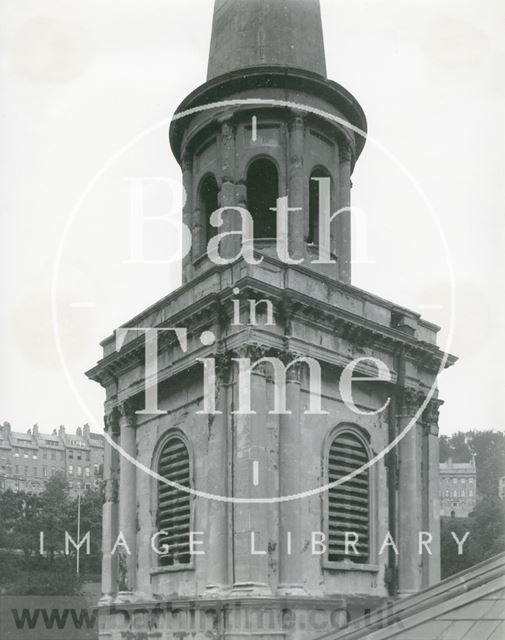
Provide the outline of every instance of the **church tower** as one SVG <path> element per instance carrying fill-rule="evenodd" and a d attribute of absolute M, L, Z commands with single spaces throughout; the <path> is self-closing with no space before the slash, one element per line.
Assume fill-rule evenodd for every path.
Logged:
<path fill-rule="evenodd" d="M 183 221 L 191 233 L 191 249 L 183 261 L 183 286 L 126 323 L 103 343 L 103 359 L 87 374 L 105 388 L 106 480 L 103 544 L 103 638 L 115 639 L 120 630 L 136 631 L 133 611 L 145 612 L 144 631 L 166 640 L 181 632 L 212 630 L 215 638 L 310 639 L 331 632 L 389 599 L 417 591 L 440 580 L 438 501 L 438 395 L 434 388 L 440 367 L 454 362 L 435 345 L 438 328 L 417 314 L 351 285 L 350 175 L 365 143 L 366 120 L 360 105 L 347 90 L 327 78 L 319 0 L 215 0 L 207 81 L 181 102 L 170 128 L 170 146 L 182 169 L 185 198 Z M 419 553 L 419 535 L 423 530 L 431 553 Z"/>
<path fill-rule="evenodd" d="M 327 79 L 319 0 L 296 0 L 269 2 L 261 0 L 217 0 L 215 4 L 207 83 L 197 89 L 180 105 L 179 114 L 197 112 L 173 122 L 170 138 L 173 152 L 183 168 L 186 193 L 185 224 L 192 229 L 192 253 L 186 257 L 182 273 L 185 283 L 208 269 L 208 261 L 199 258 L 205 255 L 211 227 L 208 217 L 215 207 L 246 206 L 254 219 L 255 246 L 267 254 L 275 256 L 276 215 L 269 210 L 280 196 L 288 196 L 289 206 L 301 211 L 290 213 L 288 251 L 291 258 L 318 272 L 341 282 L 350 283 L 350 200 L 351 172 L 365 142 L 366 118 L 356 99 L 341 86 Z M 320 260 L 318 213 L 320 198 L 322 207 L 332 213 L 339 212 L 329 229 L 328 248 L 332 259 Z M 225 217 L 224 229 L 233 229 L 233 215 Z M 207 108 L 212 103 L 222 103 L 218 109 Z"/>

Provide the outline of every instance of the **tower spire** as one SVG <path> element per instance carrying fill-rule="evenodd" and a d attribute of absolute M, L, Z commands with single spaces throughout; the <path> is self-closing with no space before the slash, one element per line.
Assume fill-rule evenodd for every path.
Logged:
<path fill-rule="evenodd" d="M 261 66 L 268 66 L 296 68 L 314 72 L 326 78 L 326 68 L 320 6 L 319 0 L 215 0 L 214 12 L 208 71 L 208 80 L 232 71 Z"/>

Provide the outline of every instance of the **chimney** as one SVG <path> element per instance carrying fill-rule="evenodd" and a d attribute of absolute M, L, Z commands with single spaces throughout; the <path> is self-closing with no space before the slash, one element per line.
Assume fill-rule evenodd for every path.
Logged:
<path fill-rule="evenodd" d="M 32 433 L 35 438 L 37 438 L 39 435 L 39 429 L 38 424 L 34 424 L 32 428 Z"/>
<path fill-rule="evenodd" d="M 9 422 L 5 421 L 1 427 L 0 430 L 5 441 L 10 439 L 11 431 L 11 426 Z"/>
<path fill-rule="evenodd" d="M 89 439 L 90 435 L 90 427 L 88 423 L 85 423 L 83 427 L 83 434 L 86 439 Z"/>
<path fill-rule="evenodd" d="M 58 434 L 61 438 L 64 438 L 65 436 L 65 429 L 64 425 L 60 425 L 59 427 Z"/>
<path fill-rule="evenodd" d="M 82 431 L 81 427 L 77 427 L 76 432 L 76 436 L 78 437 L 82 437 Z"/>

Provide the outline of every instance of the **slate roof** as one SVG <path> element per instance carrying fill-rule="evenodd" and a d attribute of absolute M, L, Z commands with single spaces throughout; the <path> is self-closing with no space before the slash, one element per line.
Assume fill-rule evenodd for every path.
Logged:
<path fill-rule="evenodd" d="M 323 636 L 325 640 L 505 640 L 505 552 L 454 576 L 453 576 L 415 595 L 394 602 L 384 609 L 373 613 L 368 617 L 352 622 L 346 629 L 335 634 Z"/>

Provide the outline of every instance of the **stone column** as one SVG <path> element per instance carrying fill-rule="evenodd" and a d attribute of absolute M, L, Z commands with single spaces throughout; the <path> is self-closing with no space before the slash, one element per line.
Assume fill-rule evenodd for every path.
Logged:
<path fill-rule="evenodd" d="M 103 478 L 105 483 L 105 498 L 102 510 L 102 600 L 108 604 L 118 589 L 118 570 L 117 556 L 111 553 L 118 535 L 118 488 L 119 458 L 118 453 L 108 441 L 104 440 Z M 112 440 L 117 443 L 119 434 L 118 411 L 114 409 L 104 417 L 105 431 Z"/>
<path fill-rule="evenodd" d="M 423 588 L 438 583 L 441 578 L 441 570 L 440 507 L 439 464 L 439 430 L 438 426 L 439 408 L 443 401 L 432 399 L 429 403 L 423 415 L 424 427 L 424 438 L 426 462 L 425 481 L 428 485 L 423 487 L 423 494 L 425 498 L 425 505 L 423 523 L 423 530 L 430 532 L 432 539 L 430 546 L 431 555 L 423 554 Z"/>
<path fill-rule="evenodd" d="M 288 369 L 286 387 L 286 405 L 291 414 L 280 415 L 279 454 L 279 484 L 281 496 L 287 496 L 299 493 L 302 489 L 300 480 L 303 475 L 303 463 L 301 446 L 302 440 L 302 423 L 300 418 L 301 404 L 301 364 L 298 363 Z M 301 551 L 301 542 L 303 538 L 302 517 L 301 505 L 299 500 L 281 502 L 279 506 L 280 516 L 279 547 L 280 545 L 279 591 L 286 595 L 304 595 L 304 590 L 302 582 L 303 574 Z M 286 353 L 286 365 L 298 357 L 294 354 Z M 288 532 L 292 533 L 290 549 L 288 545 Z"/>
<path fill-rule="evenodd" d="M 231 117 L 227 116 L 221 123 L 221 152 L 220 156 L 221 168 L 221 178 L 220 207 L 224 208 L 228 206 L 237 206 L 237 202 L 235 190 L 235 141 L 236 129 Z M 241 223 L 238 212 L 231 211 L 223 212 L 223 225 L 218 231 L 218 233 L 241 229 Z M 220 252 L 222 256 L 227 258 L 237 255 L 240 249 L 241 239 L 237 236 L 233 236 L 224 240 L 221 244 Z"/>
<path fill-rule="evenodd" d="M 119 591 L 128 592 L 134 592 L 136 581 L 136 565 L 137 561 L 136 550 L 137 523 L 136 484 L 136 466 L 121 454 L 120 459 L 119 506 L 119 528 L 129 548 L 129 555 L 124 547 L 118 547 L 119 579 Z M 132 408 L 126 401 L 119 405 L 120 446 L 122 450 L 132 458 L 136 459 L 136 445 L 135 414 Z"/>
<path fill-rule="evenodd" d="M 261 498 L 269 495 L 267 456 L 267 402 L 265 368 L 261 363 L 254 368 L 251 377 L 251 404 L 254 414 L 234 415 L 236 428 L 234 442 L 234 487 L 233 496 L 241 498 Z M 267 594 L 271 592 L 268 578 L 269 550 L 268 529 L 268 505 L 262 503 L 246 504 L 234 504 L 234 590 L 245 590 L 249 593 Z M 240 357 L 249 358 L 252 365 L 262 357 L 261 351 L 252 347 L 241 352 Z M 258 473 L 258 485 L 254 484 L 254 468 L 257 463 Z M 252 551 L 252 541 L 254 537 L 254 555 Z"/>
<path fill-rule="evenodd" d="M 215 495 L 224 496 L 228 495 L 228 450 L 227 443 L 229 410 L 228 405 L 229 376 L 231 363 L 227 354 L 221 354 L 216 357 L 217 380 L 216 391 L 216 409 L 220 414 L 209 416 L 209 434 L 208 454 L 209 466 L 206 491 Z M 228 505 L 225 501 L 209 500 L 208 508 L 209 536 L 209 548 L 212 552 L 207 555 L 207 589 L 218 591 L 229 584 L 228 559 L 229 544 L 228 535 Z"/>
<path fill-rule="evenodd" d="M 332 239 L 335 238 L 335 243 L 331 242 L 338 257 L 338 265 L 339 279 L 344 282 L 351 283 L 351 214 L 349 209 L 351 202 L 351 169 L 352 153 L 350 145 L 346 140 L 339 143 L 339 156 L 340 162 L 339 167 L 338 196 L 338 210 L 347 209 L 339 213 L 333 227 L 332 235 Z"/>
<path fill-rule="evenodd" d="M 191 248 L 187 254 L 183 259 L 182 266 L 182 285 L 191 279 L 193 270 L 192 261 L 193 246 L 197 244 L 197 238 L 194 237 L 195 231 L 193 217 L 193 171 L 192 167 L 193 159 L 189 153 L 185 152 L 182 157 L 181 163 L 184 192 L 186 198 L 183 209 L 183 224 L 191 231 L 192 244 Z"/>
<path fill-rule="evenodd" d="M 308 221 L 308 213 L 305 209 L 305 194 L 308 187 L 304 164 L 304 147 L 305 131 L 304 116 L 302 112 L 292 111 L 289 125 L 289 148 L 288 171 L 288 203 L 290 207 L 300 207 L 301 211 L 289 214 L 288 248 L 290 257 L 294 259 L 306 258 L 305 239 L 307 235 L 306 228 Z"/>
<path fill-rule="evenodd" d="M 421 590 L 421 557 L 418 552 L 418 538 L 421 527 L 421 501 L 422 501 L 420 444 L 419 439 L 419 427 L 416 423 L 402 439 L 398 446 L 399 477 L 398 490 L 398 577 L 399 595 L 406 596 Z M 403 387 L 399 396 L 398 431 L 402 432 L 413 418 L 419 406 L 417 390 L 411 388 Z"/>

